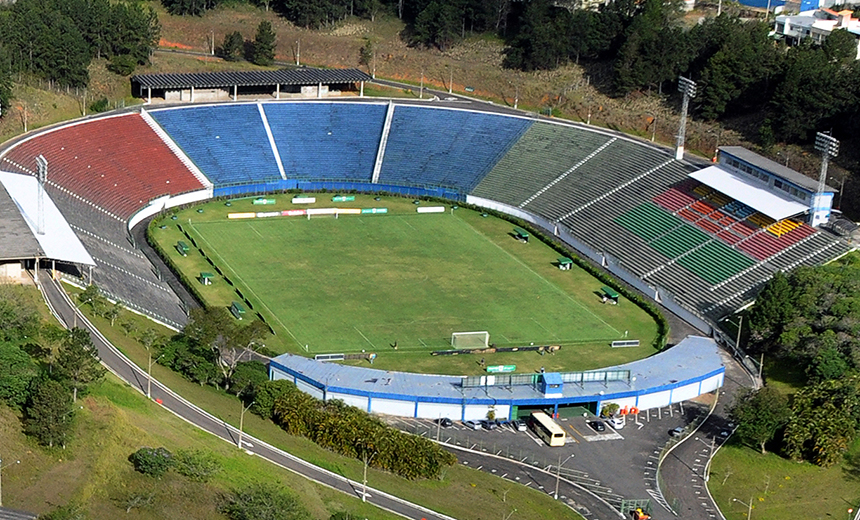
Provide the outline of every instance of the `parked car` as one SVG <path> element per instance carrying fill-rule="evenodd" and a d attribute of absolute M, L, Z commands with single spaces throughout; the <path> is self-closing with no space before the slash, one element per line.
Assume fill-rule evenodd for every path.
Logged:
<path fill-rule="evenodd" d="M 618 430 L 623 428 L 626 420 L 623 416 L 615 416 L 610 418 L 607 422 L 613 429 Z"/>
<path fill-rule="evenodd" d="M 453 421 L 449 418 L 441 418 L 436 421 L 440 424 L 440 426 L 445 428 L 452 427 L 453 425 Z"/>
<path fill-rule="evenodd" d="M 522 420 L 516 420 L 512 422 L 512 425 L 515 430 L 519 432 L 523 432 L 527 430 L 527 425 L 526 421 Z"/>
<path fill-rule="evenodd" d="M 600 433 L 604 432 L 606 428 L 604 422 L 599 420 L 588 421 L 588 426 L 593 430 L 598 433 Z"/>
<path fill-rule="evenodd" d="M 482 425 L 480 421 L 474 420 L 467 420 L 469 421 L 464 421 L 463 424 L 468 428 L 475 430 L 480 430 L 482 429 Z"/>
<path fill-rule="evenodd" d="M 481 422 L 481 426 L 485 429 L 489 430 L 493 430 L 497 428 L 498 424 L 493 420 L 482 420 Z"/>
<path fill-rule="evenodd" d="M 680 437 L 683 433 L 685 428 L 681 427 L 676 427 L 669 431 L 670 438 L 671 437 Z"/>

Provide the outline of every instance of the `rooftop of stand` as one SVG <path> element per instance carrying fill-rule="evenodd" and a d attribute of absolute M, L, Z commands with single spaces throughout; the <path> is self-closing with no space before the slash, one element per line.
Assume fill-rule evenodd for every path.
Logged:
<path fill-rule="evenodd" d="M 0 182 L 5 190 L 0 190 L 0 244 L 2 244 L 2 257 L 6 259 L 18 259 L 40 257 L 67 262 L 95 266 L 94 261 L 46 192 L 44 196 L 44 234 L 37 234 L 38 206 L 37 188 L 38 182 L 35 177 L 4 172 L 0 172 Z"/>
<path fill-rule="evenodd" d="M 778 221 L 791 216 L 807 211 L 808 207 L 785 195 L 773 190 L 751 178 L 735 174 L 718 166 L 711 166 L 691 173 L 690 177 L 733 198 Z"/>
<path fill-rule="evenodd" d="M 321 69 L 304 67 L 296 69 L 282 69 L 271 71 L 248 71 L 226 72 L 140 74 L 131 77 L 132 83 L 137 83 L 142 87 L 175 89 L 180 88 L 213 88 L 239 86 L 300 85 L 333 84 L 351 83 L 372 80 L 371 76 L 357 69 Z"/>
<path fill-rule="evenodd" d="M 797 171 L 787 167 L 740 146 L 721 146 L 719 150 L 733 156 L 750 164 L 782 178 L 802 188 L 809 190 L 814 193 L 818 188 L 818 182 L 814 179 L 808 177 Z M 839 190 L 826 185 L 823 191 L 835 192 Z"/>

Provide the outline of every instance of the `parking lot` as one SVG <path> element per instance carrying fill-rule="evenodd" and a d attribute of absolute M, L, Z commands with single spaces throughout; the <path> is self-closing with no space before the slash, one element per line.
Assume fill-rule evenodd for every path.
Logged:
<path fill-rule="evenodd" d="M 657 409 L 643 411 L 635 416 L 627 416 L 624 426 L 616 431 L 607 424 L 603 432 L 597 432 L 588 424 L 595 416 L 561 418 L 556 420 L 568 436 L 565 447 L 549 447 L 529 429 L 520 433 L 510 424 L 502 424 L 491 430 L 485 428 L 475 430 L 455 420 L 450 427 L 444 427 L 435 420 L 392 417 L 385 419 L 397 428 L 447 444 L 501 457 L 553 472 L 561 461 L 561 475 L 591 491 L 614 506 L 619 506 L 622 499 L 650 499 L 658 509 L 659 496 L 656 491 L 656 470 L 660 452 L 672 438 L 669 432 L 678 427 L 685 428 L 696 418 L 708 413 L 705 404 L 688 402 Z M 493 463 L 489 462 L 480 469 L 492 472 Z"/>

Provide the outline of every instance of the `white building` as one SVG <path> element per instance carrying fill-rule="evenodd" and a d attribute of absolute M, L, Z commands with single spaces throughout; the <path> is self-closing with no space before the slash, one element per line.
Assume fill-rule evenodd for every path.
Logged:
<path fill-rule="evenodd" d="M 858 58 L 860 58 L 860 20 L 853 18 L 851 10 L 845 10 L 838 12 L 824 8 L 800 12 L 798 15 L 785 15 L 777 16 L 775 20 L 774 34 L 783 38 L 788 45 L 795 45 L 805 38 L 812 38 L 815 43 L 821 44 L 834 29 L 847 29 L 858 41 Z"/>

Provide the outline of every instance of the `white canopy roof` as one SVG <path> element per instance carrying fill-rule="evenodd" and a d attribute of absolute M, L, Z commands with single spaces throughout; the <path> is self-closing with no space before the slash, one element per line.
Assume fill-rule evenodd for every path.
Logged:
<path fill-rule="evenodd" d="M 773 190 L 757 181 L 739 176 L 718 166 L 711 166 L 692 173 L 688 176 L 749 206 L 775 220 L 780 220 L 807 211 L 809 207 L 783 194 Z"/>
<path fill-rule="evenodd" d="M 0 172 L 0 182 L 14 201 L 33 235 L 38 242 L 46 258 L 72 263 L 95 266 L 96 264 L 47 193 L 44 193 L 44 234 L 38 234 L 38 182 L 35 177 L 5 172 Z"/>

